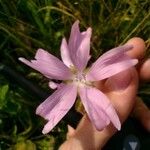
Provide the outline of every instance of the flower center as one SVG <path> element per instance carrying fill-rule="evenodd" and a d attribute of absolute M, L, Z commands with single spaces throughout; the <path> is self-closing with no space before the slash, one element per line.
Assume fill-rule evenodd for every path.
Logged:
<path fill-rule="evenodd" d="M 86 80 L 85 74 L 82 72 L 83 73 L 78 72 L 76 74 L 75 72 L 73 79 L 73 83 L 77 85 L 78 86 L 86 86 L 84 85 L 92 86 L 92 83 Z"/>
<path fill-rule="evenodd" d="M 79 72 L 76 68 L 72 66 L 71 68 L 70 68 L 73 75 L 71 80 L 67 82 L 71 82 L 77 86 L 83 86 L 88 85 L 89 86 L 93 86 L 92 82 L 86 80 L 86 72 Z"/>
<path fill-rule="evenodd" d="M 81 73 L 78 73 L 74 75 L 73 82 L 81 83 L 85 84 L 86 83 L 85 74 Z"/>

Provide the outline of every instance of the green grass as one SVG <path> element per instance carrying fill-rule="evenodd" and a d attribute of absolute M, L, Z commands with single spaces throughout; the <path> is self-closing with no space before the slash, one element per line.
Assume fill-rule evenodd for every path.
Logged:
<path fill-rule="evenodd" d="M 70 29 L 75 20 L 80 20 L 81 29 L 84 30 L 91 25 L 93 32 L 91 46 L 92 62 L 101 55 L 101 54 L 109 49 L 125 42 L 132 37 L 137 36 L 142 37 L 146 42 L 147 49 L 149 56 L 150 40 L 150 4 L 149 0 L 112 0 L 108 1 L 102 0 L 44 0 L 0 0 L 0 62 L 7 65 L 21 73 L 27 78 L 34 83 L 36 83 L 47 91 L 51 92 L 48 89 L 46 80 L 38 73 L 22 64 L 18 61 L 18 57 L 22 56 L 28 58 L 33 57 L 36 51 L 36 49 L 40 47 L 45 49 L 56 56 L 60 57 L 59 51 L 61 40 L 63 36 L 69 37 Z M 57 149 L 58 145 L 65 139 L 66 124 L 62 122 L 57 126 L 51 134 L 44 136 L 41 134 L 41 130 L 44 124 L 43 120 L 35 115 L 35 109 L 41 100 L 37 99 L 36 95 L 29 94 L 24 90 L 20 88 L 17 84 L 11 82 L 4 76 L 0 74 L 0 149 L 5 150 L 5 149 L 24 150 L 28 149 L 31 150 L 37 149 L 46 150 Z M 139 93 L 146 98 L 150 95 L 150 85 L 143 85 Z"/>

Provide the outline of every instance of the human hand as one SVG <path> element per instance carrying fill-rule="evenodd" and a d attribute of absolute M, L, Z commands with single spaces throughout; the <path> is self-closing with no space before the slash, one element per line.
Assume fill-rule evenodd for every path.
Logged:
<path fill-rule="evenodd" d="M 109 78 L 103 82 L 95 83 L 97 87 L 98 88 L 104 93 L 106 94 L 111 101 L 115 108 L 119 116 L 121 123 L 123 123 L 131 113 L 131 112 L 134 108 L 134 116 L 138 118 L 144 126 L 146 129 L 150 131 L 150 113 L 149 109 L 145 106 L 141 100 L 139 100 L 140 98 L 136 96 L 137 92 L 138 84 L 139 80 L 143 80 L 147 81 L 150 80 L 150 70 L 146 69 L 150 66 L 150 59 L 147 60 L 141 64 L 145 51 L 145 45 L 143 40 L 139 38 L 132 38 L 126 43 L 135 46 L 132 50 L 127 53 L 131 58 L 135 58 L 139 59 L 139 62 L 140 66 L 137 66 L 137 69 L 133 68 L 129 69 L 114 76 Z M 60 150 L 94 150 L 102 148 L 105 144 L 117 131 L 112 124 L 111 124 L 101 131 L 97 131 L 91 123 L 86 114 L 84 116 L 75 131 L 73 128 L 69 127 L 68 134 L 67 133 L 68 140 L 61 145 Z"/>

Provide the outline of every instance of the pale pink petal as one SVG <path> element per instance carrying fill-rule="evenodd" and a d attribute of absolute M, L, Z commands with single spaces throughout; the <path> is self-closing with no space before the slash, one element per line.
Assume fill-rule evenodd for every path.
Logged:
<path fill-rule="evenodd" d="M 60 88 L 59 88 L 51 95 L 43 102 L 38 106 L 36 110 L 36 114 L 37 114 L 43 117 L 47 115 L 49 112 L 50 111 L 51 111 L 60 100 L 62 95 L 68 90 L 68 85 L 67 85 L 63 83 L 61 83 L 60 86 Z"/>
<path fill-rule="evenodd" d="M 58 84 L 52 81 L 51 80 L 48 84 L 51 89 L 56 89 L 58 86 Z"/>
<path fill-rule="evenodd" d="M 79 39 L 80 35 L 79 24 L 79 20 L 77 20 L 72 26 L 69 40 L 68 45 L 70 51 L 71 49 L 71 52 L 75 54 L 81 41 Z"/>
<path fill-rule="evenodd" d="M 87 74 L 86 77 L 87 80 L 94 81 L 102 80 L 114 75 L 127 69 L 137 64 L 138 62 L 138 60 L 136 59 L 132 59 L 128 57 L 125 53 L 125 51 L 130 49 L 133 46 L 124 45 L 126 46 L 119 47 L 115 49 L 113 49 L 103 55 L 92 65 Z"/>
<path fill-rule="evenodd" d="M 50 81 L 48 84 L 48 86 L 52 89 L 57 89 L 63 87 L 64 84 L 62 83 L 57 83 L 53 81 Z"/>
<path fill-rule="evenodd" d="M 25 64 L 38 71 L 48 78 L 51 79 L 52 79 L 52 77 L 45 69 L 45 68 L 40 67 L 42 66 L 36 65 L 33 63 L 32 62 L 36 60 L 31 60 L 31 62 L 24 58 L 20 57 L 19 60 Z"/>
<path fill-rule="evenodd" d="M 59 59 L 45 51 L 41 49 L 38 49 L 38 50 L 35 56 L 36 60 L 31 60 L 31 62 L 23 58 L 19 58 L 19 60 L 38 71 L 47 77 L 51 79 L 64 80 L 65 80 L 69 79 L 72 75 L 68 67 L 63 64 L 64 63 L 59 60 Z"/>
<path fill-rule="evenodd" d="M 101 130 L 105 128 L 110 122 L 111 121 L 115 127 L 119 130 L 120 130 L 121 126 L 120 121 L 116 112 L 109 100 L 102 92 L 95 88 L 90 87 L 86 86 L 84 87 L 80 87 L 79 92 L 79 94 L 84 105 L 86 111 L 92 123 L 93 123 L 97 130 Z"/>
<path fill-rule="evenodd" d="M 61 53 L 61 57 L 65 65 L 69 67 L 72 66 L 73 66 L 73 64 L 71 60 L 68 46 L 65 38 L 63 38 L 62 41 L 60 49 Z"/>
<path fill-rule="evenodd" d="M 90 57 L 90 40 L 92 32 L 92 29 L 90 28 L 86 29 L 88 30 L 84 32 L 80 32 L 79 27 L 79 21 L 76 21 L 73 25 L 72 27 L 70 36 L 68 46 L 70 54 L 71 59 L 74 65 L 75 66 L 76 66 L 79 71 L 81 71 L 85 68 Z"/>
<path fill-rule="evenodd" d="M 62 68 L 64 70 L 68 70 L 68 67 L 65 65 L 63 65 L 65 64 L 56 57 L 52 55 L 46 51 L 42 49 L 38 49 L 37 54 L 36 52 L 35 58 L 40 61 L 40 60 L 45 61 L 49 64 L 53 65 L 51 66 L 56 65 L 57 66 L 58 64 L 58 67 Z"/>
<path fill-rule="evenodd" d="M 48 120 L 48 123 L 44 126 L 43 133 L 44 134 L 48 133 L 51 129 L 52 130 L 55 125 L 63 118 L 73 105 L 75 102 L 75 101 L 77 94 L 77 87 L 76 87 L 72 85 L 62 85 L 64 86 L 60 88 L 55 92 L 41 104 L 40 105 L 37 109 L 36 112 L 38 114 L 47 120 Z"/>
<path fill-rule="evenodd" d="M 85 37 L 82 37 L 82 40 L 77 50 L 76 54 L 76 58 L 75 63 L 78 69 L 81 71 L 84 69 L 85 69 L 86 66 L 89 60 L 90 56 L 90 43 L 91 35 L 92 31 L 91 28 L 88 28 L 85 34 L 83 36 Z"/>
<path fill-rule="evenodd" d="M 69 86 L 68 84 L 64 86 L 66 87 L 64 88 L 65 87 L 61 87 L 61 89 L 63 88 L 63 92 L 60 94 L 59 92 L 57 96 L 61 96 L 58 98 L 60 99 L 59 102 L 54 106 L 56 107 L 53 107 L 52 111 L 51 111 L 43 117 L 46 118 L 44 119 L 50 120 L 53 114 L 53 112 L 56 112 L 57 110 L 64 111 L 62 110 L 67 110 L 67 108 L 69 108 L 68 111 L 70 108 L 68 107 L 73 107 L 72 106 L 75 101 L 77 94 L 77 87 L 71 84 Z"/>
<path fill-rule="evenodd" d="M 95 68 L 89 71 L 86 77 L 87 80 L 92 81 L 97 81 L 105 79 L 110 77 L 114 75 L 123 71 L 132 67 L 138 63 L 138 60 L 136 59 L 131 59 L 133 60 L 129 60 L 123 61 L 109 65 L 107 65 L 103 68 L 99 67 L 100 68 Z"/>
<path fill-rule="evenodd" d="M 105 60 L 109 59 L 109 60 L 117 58 L 115 57 L 120 57 L 120 56 L 133 48 L 133 45 L 129 45 L 125 44 L 126 45 L 119 46 L 112 49 L 106 52 L 99 58 L 100 60 L 98 60 L 94 63 L 99 63 L 99 61 L 102 61 L 104 59 Z"/>
<path fill-rule="evenodd" d="M 111 64 L 115 62 L 119 59 L 122 60 L 123 57 L 123 60 L 125 56 L 126 59 L 131 59 L 124 53 L 132 49 L 134 47 L 131 45 L 122 45 L 124 46 L 120 46 L 112 49 L 108 51 L 101 56 L 96 60 L 97 61 L 93 63 L 91 69 L 101 66 L 100 67 L 102 66 L 100 65 Z"/>

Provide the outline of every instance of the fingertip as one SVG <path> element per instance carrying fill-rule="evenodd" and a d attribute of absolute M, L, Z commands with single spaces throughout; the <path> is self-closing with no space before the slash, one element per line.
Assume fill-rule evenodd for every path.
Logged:
<path fill-rule="evenodd" d="M 128 55 L 132 58 L 142 59 L 144 57 L 145 51 L 146 50 L 145 43 L 143 39 L 139 37 L 133 37 L 135 38 L 131 38 L 129 41 L 128 40 L 126 44 L 133 45 L 133 49 L 127 52 Z"/>

